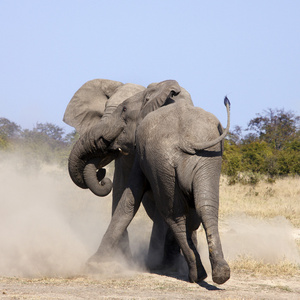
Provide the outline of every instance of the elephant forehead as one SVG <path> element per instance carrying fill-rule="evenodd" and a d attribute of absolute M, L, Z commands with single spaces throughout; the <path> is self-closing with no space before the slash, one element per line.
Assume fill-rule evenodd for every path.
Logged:
<path fill-rule="evenodd" d="M 128 83 L 121 86 L 119 87 L 115 93 L 111 96 L 109 101 L 111 102 L 115 102 L 119 104 L 125 100 L 131 97 L 136 94 L 145 90 L 145 87 L 135 84 Z"/>

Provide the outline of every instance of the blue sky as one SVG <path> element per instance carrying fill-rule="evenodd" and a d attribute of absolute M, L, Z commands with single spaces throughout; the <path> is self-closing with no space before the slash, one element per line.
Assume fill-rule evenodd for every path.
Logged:
<path fill-rule="evenodd" d="M 5 117 L 30 130 L 37 122 L 50 122 L 60 126 L 68 132 L 73 129 L 62 122 L 64 111 L 69 101 L 78 88 L 88 80 L 102 78 L 145 85 L 168 79 L 175 79 L 190 92 L 195 105 L 214 113 L 226 126 L 226 112 L 222 101 L 227 94 L 232 104 L 232 126 L 237 125 L 246 127 L 248 121 L 267 108 L 283 108 L 300 114 L 300 1 L 295 0 L 225 1 L 177 0 L 125 1 L 51 0 L 28 1 L 0 0 L 0 64 L 1 68 L 0 77 L 0 117 Z"/>

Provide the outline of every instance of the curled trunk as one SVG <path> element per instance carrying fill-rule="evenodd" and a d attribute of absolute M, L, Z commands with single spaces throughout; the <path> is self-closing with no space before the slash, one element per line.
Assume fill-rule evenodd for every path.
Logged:
<path fill-rule="evenodd" d="M 83 174 L 84 180 L 86 184 L 93 193 L 98 196 L 103 196 L 101 197 L 108 195 L 112 189 L 112 182 L 109 178 L 105 178 L 106 173 L 106 169 L 101 168 L 99 169 L 98 167 L 100 162 L 99 159 L 93 159 L 89 161 L 88 162 L 83 170 Z"/>
<path fill-rule="evenodd" d="M 106 149 L 107 147 L 104 140 L 100 139 L 96 145 L 94 139 L 90 139 L 83 136 L 77 141 L 72 150 L 69 157 L 69 162 L 68 167 L 70 176 L 73 182 L 79 187 L 85 189 L 89 188 L 92 192 L 99 196 L 106 196 L 110 192 L 112 188 L 112 184 L 111 180 L 104 177 L 106 172 L 103 168 L 119 155 L 115 152 L 108 152 Z"/>

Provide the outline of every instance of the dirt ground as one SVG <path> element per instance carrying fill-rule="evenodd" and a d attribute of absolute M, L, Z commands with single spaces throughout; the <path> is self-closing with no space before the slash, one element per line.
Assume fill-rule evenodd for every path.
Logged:
<path fill-rule="evenodd" d="M 21 163 L 19 157 L 14 164 L 11 159 L 0 159 L 0 182 L 5 183 L 1 186 L 0 209 L 0 299 L 151 299 L 223 299 L 227 300 L 238 299 L 300 299 L 300 276 L 290 277 L 286 276 L 268 277 L 253 275 L 249 269 L 243 274 L 240 268 L 235 268 L 239 273 L 232 272 L 230 280 L 221 286 L 212 283 L 206 238 L 202 228 L 198 232 L 199 251 L 203 264 L 208 273 L 207 279 L 200 284 L 188 283 L 187 272 L 155 274 L 145 271 L 144 262 L 147 254 L 152 226 L 152 222 L 141 208 L 128 228 L 132 252 L 138 267 L 123 265 L 122 259 L 115 264 L 101 264 L 101 269 L 92 274 L 82 266 L 97 248 L 110 221 L 111 209 L 111 197 L 100 200 L 86 190 L 78 189 L 71 181 L 65 171 L 56 168 L 52 169 L 46 168 L 39 171 L 25 172 L 18 167 Z M 297 178 L 284 189 L 286 195 L 279 194 L 268 198 L 247 197 L 247 203 L 254 203 L 253 208 L 257 207 L 256 203 L 263 203 L 265 211 L 274 205 L 274 201 L 285 205 L 276 206 L 279 213 L 287 213 L 283 216 L 274 215 L 274 219 L 254 218 L 259 214 L 247 208 L 248 215 L 240 212 L 233 214 L 236 208 L 245 203 L 244 198 L 235 197 L 232 206 L 222 209 L 227 212 L 220 221 L 220 231 L 224 254 L 228 262 L 238 262 L 239 257 L 249 257 L 256 261 L 275 265 L 285 261 L 299 266 L 300 258 L 296 241 L 300 239 L 299 227 L 295 228 L 288 220 L 288 216 L 295 220 L 298 216 L 299 195 L 299 182 Z M 239 190 L 233 190 L 223 183 L 222 189 L 229 188 L 222 200 L 229 202 L 230 195 L 244 195 L 248 193 L 248 187 L 241 186 Z M 283 264 L 277 274 L 292 274 L 282 271 Z M 14 187 L 18 181 L 18 190 Z"/>
<path fill-rule="evenodd" d="M 142 271 L 128 271 L 107 275 L 80 275 L 69 278 L 34 278 L 0 277 L 0 298 L 3 299 L 228 299 L 300 299 L 300 277 L 265 278 L 248 275 L 233 274 L 228 282 L 222 285 L 217 285 L 213 283 L 210 276 L 203 282 L 199 284 L 192 284 L 188 282 L 186 276 L 182 275 L 170 274 L 165 275 L 159 274 L 152 274 Z"/>

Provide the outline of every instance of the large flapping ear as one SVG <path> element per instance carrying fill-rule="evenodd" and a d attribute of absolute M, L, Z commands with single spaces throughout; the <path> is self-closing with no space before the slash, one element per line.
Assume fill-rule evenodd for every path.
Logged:
<path fill-rule="evenodd" d="M 140 117 L 143 118 L 149 113 L 153 111 L 166 104 L 167 104 L 167 101 L 173 101 L 173 97 L 178 95 L 181 91 L 181 89 L 177 81 L 173 80 L 167 80 L 162 82 L 150 84 L 147 88 L 144 93 L 143 105 L 141 110 Z"/>
<path fill-rule="evenodd" d="M 124 85 L 122 83 L 117 81 L 102 79 L 95 79 L 85 83 L 74 95 L 70 101 L 66 109 L 64 116 L 63 121 L 69 125 L 75 128 L 78 133 L 81 134 L 94 125 L 100 120 L 103 115 L 105 108 L 107 100 L 115 93 L 117 89 Z"/>

